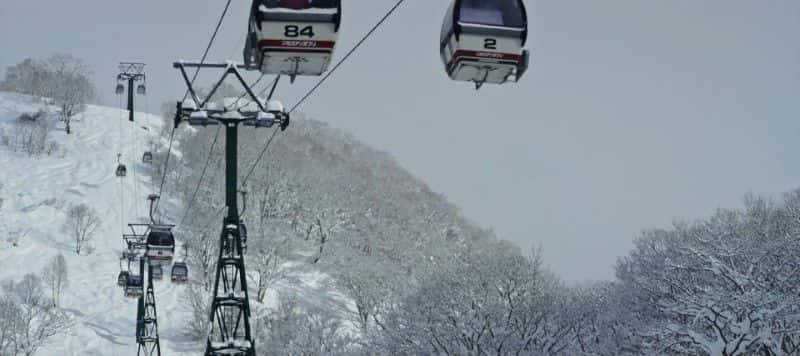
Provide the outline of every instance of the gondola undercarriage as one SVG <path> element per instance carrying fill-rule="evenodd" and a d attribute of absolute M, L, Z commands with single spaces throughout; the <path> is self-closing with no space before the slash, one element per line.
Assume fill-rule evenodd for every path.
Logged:
<path fill-rule="evenodd" d="M 528 66 L 528 52 L 522 49 L 522 40 L 518 38 L 513 38 L 479 34 L 462 33 L 458 36 L 450 35 L 447 42 L 442 45 L 441 53 L 447 72 L 451 79 L 458 81 L 468 81 L 475 82 L 478 88 L 485 83 L 498 84 L 503 84 L 507 82 L 516 82 L 522 77 Z"/>
<path fill-rule="evenodd" d="M 339 17 L 338 8 L 314 8 L 299 10 L 293 10 L 281 8 L 267 8 L 261 4 L 256 12 L 252 15 L 244 54 L 245 64 L 249 69 L 258 70 L 266 74 L 279 74 L 289 76 L 293 81 L 296 76 L 319 76 L 327 71 L 338 39 Z"/>

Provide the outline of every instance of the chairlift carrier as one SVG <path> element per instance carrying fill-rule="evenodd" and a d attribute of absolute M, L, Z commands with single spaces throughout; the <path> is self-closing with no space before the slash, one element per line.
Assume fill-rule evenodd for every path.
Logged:
<path fill-rule="evenodd" d="M 244 55 L 244 62 L 248 69 L 256 69 L 265 74 L 282 74 L 290 76 L 292 82 L 296 76 L 319 76 L 327 71 L 338 37 L 342 13 L 340 0 L 253 0 Z"/>
<path fill-rule="evenodd" d="M 184 262 L 175 262 L 172 267 L 171 272 L 171 278 L 172 282 L 179 283 L 188 282 L 188 265 Z"/>
<path fill-rule="evenodd" d="M 169 225 L 151 225 L 151 226 L 147 235 L 147 242 L 146 255 L 152 265 L 163 264 L 170 264 L 174 256 L 175 244 L 174 236 L 171 230 L 173 226 Z"/>
<path fill-rule="evenodd" d="M 117 278 L 117 284 L 118 286 L 125 287 L 128 281 L 130 274 L 130 272 L 126 271 L 120 271 Z"/>
<path fill-rule="evenodd" d="M 125 296 L 133 298 L 137 298 L 143 294 L 143 285 L 144 285 L 142 276 L 140 275 L 129 274 L 124 290 Z"/>
<path fill-rule="evenodd" d="M 502 84 L 509 81 L 517 82 L 528 68 L 529 54 L 524 48 L 528 34 L 526 10 L 522 0 L 454 0 L 445 16 L 440 39 L 440 51 L 447 73 L 455 81 L 474 81 L 478 88 L 485 83 Z"/>
<path fill-rule="evenodd" d="M 117 167 L 115 173 L 117 177 L 125 177 L 127 174 L 127 169 L 125 165 L 120 163 Z"/>

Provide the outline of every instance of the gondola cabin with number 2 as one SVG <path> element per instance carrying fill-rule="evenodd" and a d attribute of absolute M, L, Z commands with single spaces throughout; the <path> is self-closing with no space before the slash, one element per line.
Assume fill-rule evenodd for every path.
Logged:
<path fill-rule="evenodd" d="M 327 71 L 336 43 L 341 20 L 341 0 L 254 0 L 251 10 L 248 37 L 244 52 L 244 60 L 247 67 L 259 70 L 263 73 L 289 75 L 292 80 L 297 76 L 318 76 Z"/>
<path fill-rule="evenodd" d="M 527 16 L 522 0 L 454 0 L 445 16 L 440 39 L 440 51 L 447 73 L 453 80 L 475 82 L 477 89 L 485 83 L 502 84 L 510 81 L 517 82 L 527 69 L 529 58 L 528 52 L 524 48 L 527 38 Z"/>

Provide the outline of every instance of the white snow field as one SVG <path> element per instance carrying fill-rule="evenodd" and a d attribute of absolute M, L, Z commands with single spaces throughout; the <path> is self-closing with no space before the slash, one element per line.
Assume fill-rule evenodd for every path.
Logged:
<path fill-rule="evenodd" d="M 47 345 L 35 352 L 37 356 L 96 355 L 136 355 L 135 329 L 136 299 L 124 298 L 122 289 L 116 285 L 120 255 L 124 246 L 122 239 L 123 226 L 130 222 L 149 222 L 147 196 L 157 189 L 149 174 L 150 165 L 142 163 L 142 154 L 151 143 L 164 148 L 168 143 L 158 138 L 163 121 L 159 116 L 137 113 L 135 123 L 128 121 L 126 110 L 89 105 L 72 123 L 73 132 L 68 137 L 59 123 L 49 137 L 59 144 L 59 150 L 51 155 L 29 156 L 0 145 L 0 281 L 20 278 L 27 273 L 39 273 L 54 255 L 62 253 L 67 260 L 69 284 L 61 297 L 60 307 L 72 317 L 73 325 L 65 332 L 49 339 Z M 182 326 L 190 316 L 188 308 L 182 304 L 183 291 L 188 285 L 179 286 L 169 282 L 169 266 L 164 271 L 164 280 L 154 282 L 162 355 L 201 355 L 205 345 L 185 338 Z M 274 307 L 278 292 L 291 294 L 311 304 L 342 312 L 354 309 L 354 304 L 327 283 L 331 277 L 313 270 L 298 268 L 290 272 L 269 291 L 265 305 L 253 301 L 255 291 L 251 289 L 251 310 Z M 86 203 L 99 213 L 102 223 L 94 235 L 92 253 L 76 255 L 74 242 L 62 228 L 69 204 Z M 9 129 L 20 114 L 34 112 L 43 107 L 39 99 L 14 93 L 0 92 L 0 129 Z M 115 175 L 118 151 L 128 171 L 127 177 L 120 178 Z M 15 248 L 9 241 L 8 236 L 19 235 L 19 231 L 28 231 Z M 161 207 L 177 208 L 174 200 L 166 198 Z M 176 258 L 180 261 L 182 252 L 178 248 Z M 179 246 L 182 237 L 178 234 L 176 239 Z"/>
<path fill-rule="evenodd" d="M 62 253 L 68 262 L 69 285 L 63 293 L 61 305 L 73 318 L 74 324 L 66 333 L 54 337 L 36 355 L 132 355 L 137 351 L 134 337 L 136 301 L 124 297 L 120 288 L 115 283 L 119 267 L 119 255 L 123 246 L 121 235 L 123 222 L 147 222 L 147 195 L 151 193 L 149 176 L 144 172 L 149 168 L 140 161 L 148 139 L 155 138 L 162 119 L 151 115 L 138 114 L 136 123 L 127 121 L 127 112 L 111 108 L 91 106 L 73 122 L 73 133 L 67 136 L 60 126 L 50 136 L 64 150 L 49 156 L 32 157 L 0 147 L 0 195 L 4 200 L 0 213 L 0 233 L 4 236 L 28 228 L 29 232 L 14 248 L 4 239 L 0 244 L 0 279 L 15 278 L 30 272 L 38 273 L 55 254 Z M 103 220 L 92 242 L 94 250 L 91 254 L 78 256 L 74 251 L 74 243 L 62 229 L 66 216 L 66 206 L 83 202 L 97 210 Z M 176 332 L 170 316 L 180 312 L 176 306 L 180 287 L 159 281 L 155 286 L 157 302 L 162 305 L 160 325 L 164 338 L 162 345 L 167 354 L 178 354 L 171 350 L 184 348 L 178 340 L 169 337 Z M 20 113 L 36 111 L 41 106 L 37 99 L 10 93 L 0 93 L 0 125 L 9 125 L 9 121 L 16 120 Z M 128 168 L 128 175 L 122 179 L 115 176 L 118 152 L 122 154 L 121 160 Z"/>

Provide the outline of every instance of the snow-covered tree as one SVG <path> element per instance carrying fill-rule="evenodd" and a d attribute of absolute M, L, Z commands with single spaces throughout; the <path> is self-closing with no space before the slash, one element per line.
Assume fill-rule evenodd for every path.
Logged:
<path fill-rule="evenodd" d="M 58 146 L 55 142 L 48 140 L 50 134 L 55 123 L 43 108 L 35 112 L 21 114 L 16 122 L 13 123 L 8 131 L 1 129 L 3 138 L 0 144 L 8 146 L 15 152 L 23 152 L 30 156 L 37 155 L 44 153 L 50 154 Z"/>
<path fill-rule="evenodd" d="M 45 295 L 42 289 L 41 280 L 33 274 L 26 274 L 19 282 L 9 281 L 3 285 L 4 296 L 0 296 L 0 313 L 3 317 L 0 323 L 0 347 L 6 348 L 0 350 L 3 355 L 23 355 L 28 356 L 32 355 L 46 343 L 53 336 L 64 331 L 70 325 L 69 320 L 61 311 L 54 307 L 52 302 Z"/>
<path fill-rule="evenodd" d="M 214 281 L 216 262 L 219 252 L 219 237 L 216 228 L 200 232 L 190 232 L 183 235 L 187 237 L 183 243 L 185 244 L 187 256 L 186 261 L 192 271 L 192 279 L 198 282 L 200 287 L 207 292 L 212 290 Z"/>
<path fill-rule="evenodd" d="M 205 339 L 208 335 L 209 329 L 209 317 L 211 302 L 210 293 L 200 286 L 191 281 L 189 287 L 185 289 L 182 296 L 186 303 L 182 305 L 186 308 L 183 311 L 189 315 L 189 320 L 185 323 L 184 336 L 197 341 Z"/>
<path fill-rule="evenodd" d="M 14 355 L 16 352 L 17 339 L 22 333 L 20 329 L 21 327 L 21 318 L 22 312 L 17 303 L 10 295 L 0 295 L 0 354 L 5 355 Z"/>
<path fill-rule="evenodd" d="M 44 97 L 60 108 L 60 119 L 64 122 L 67 135 L 71 132 L 70 124 L 73 117 L 84 109 L 86 104 L 96 97 L 96 88 L 89 78 L 91 74 L 89 68 L 82 60 L 67 54 L 57 53 L 43 60 L 26 59 L 16 65 L 7 68 L 5 78 L 0 84 L 0 90 L 14 91 L 35 96 Z"/>
<path fill-rule="evenodd" d="M 92 208 L 85 204 L 78 204 L 70 207 L 67 212 L 67 218 L 64 223 L 63 227 L 71 236 L 75 244 L 75 252 L 78 254 L 86 250 L 94 236 L 94 233 L 101 223 L 98 213 Z"/>
<path fill-rule="evenodd" d="M 71 121 L 76 114 L 84 110 L 87 103 L 95 98 L 96 90 L 89 78 L 91 74 L 88 66 L 84 64 L 82 60 L 66 54 L 56 54 L 47 59 L 49 69 L 52 74 L 52 79 L 48 86 L 49 96 L 60 109 L 60 118 L 65 124 L 65 129 L 67 134 L 71 134 Z"/>
<path fill-rule="evenodd" d="M 65 258 L 62 254 L 58 254 L 50 261 L 43 271 L 43 277 L 46 287 L 50 290 L 52 302 L 55 307 L 59 306 L 61 293 L 68 284 L 68 269 Z"/>
<path fill-rule="evenodd" d="M 303 356 L 344 355 L 353 355 L 357 350 L 353 341 L 346 333 L 340 320 L 330 311 L 309 305 L 302 304 L 296 298 L 280 297 L 277 308 L 256 319 L 256 327 L 259 352 L 265 355 L 299 355 Z"/>
<path fill-rule="evenodd" d="M 52 73 L 50 72 L 46 62 L 36 59 L 28 58 L 15 65 L 7 67 L 5 73 L 5 77 L 0 84 L 0 90 L 17 92 L 19 93 L 42 97 L 48 95 L 48 87 L 51 83 Z"/>
<path fill-rule="evenodd" d="M 566 301 L 561 297 L 564 287 L 553 277 L 541 268 L 539 257 L 527 258 L 502 246 L 486 246 L 461 264 L 446 266 L 422 281 L 420 287 L 401 301 L 394 312 L 386 318 L 381 343 L 386 353 L 402 355 L 433 354 L 466 355 L 548 355 L 561 354 L 569 347 L 572 336 L 572 326 L 562 314 L 566 307 Z"/>
<path fill-rule="evenodd" d="M 800 352 L 798 341 L 800 337 L 800 296 L 797 291 L 800 274 L 800 208 L 800 191 L 786 194 L 783 205 L 779 206 L 763 199 L 750 197 L 745 200 L 745 210 L 721 210 L 708 220 L 691 223 L 678 223 L 672 229 L 648 231 L 635 242 L 635 249 L 617 265 L 617 275 L 624 285 L 638 293 L 638 302 L 651 307 L 649 314 L 658 316 L 641 335 L 650 339 L 654 352 L 675 352 L 683 354 L 703 354 L 717 356 L 762 354 L 767 355 L 791 355 Z"/>
<path fill-rule="evenodd" d="M 628 291 L 619 282 L 596 282 L 570 287 L 563 296 L 568 301 L 563 314 L 566 320 L 573 328 L 574 338 L 566 353 L 571 355 L 600 356 L 607 356 L 640 355 L 646 352 L 640 347 L 644 342 L 636 333 L 645 327 L 650 319 L 647 312 L 637 313 L 637 303 L 632 303 L 628 297 Z"/>
<path fill-rule="evenodd" d="M 335 278 L 337 287 L 354 302 L 355 309 L 351 315 L 350 321 L 361 329 L 361 333 L 368 334 L 370 326 L 383 327 L 383 320 L 389 310 L 396 302 L 403 288 L 407 286 L 407 281 L 404 281 L 403 274 L 398 274 L 398 268 L 388 263 L 384 263 L 374 258 L 353 258 L 334 266 L 331 273 Z"/>
<path fill-rule="evenodd" d="M 266 234 L 255 236 L 255 240 L 250 242 L 248 250 L 248 256 L 249 278 L 252 286 L 257 289 L 256 300 L 263 303 L 265 300 L 269 287 L 283 276 L 285 272 L 284 262 L 290 252 L 287 238 L 277 234 Z"/>

